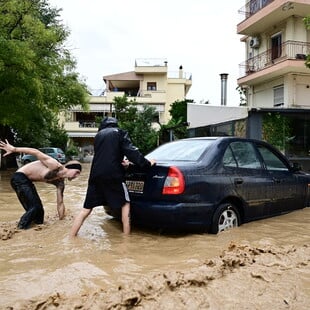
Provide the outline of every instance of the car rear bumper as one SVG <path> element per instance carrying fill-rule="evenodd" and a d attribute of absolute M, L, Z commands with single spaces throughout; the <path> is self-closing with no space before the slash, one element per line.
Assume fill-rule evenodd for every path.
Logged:
<path fill-rule="evenodd" d="M 211 205 L 196 203 L 179 203 L 177 204 L 161 203 L 162 204 L 146 202 L 131 202 L 131 220 L 134 225 L 142 226 L 153 229 L 159 229 L 167 231 L 182 231 L 191 230 L 189 231 L 197 230 L 208 231 L 211 225 L 213 213 L 215 209 L 215 205 Z M 113 211 L 105 207 L 105 210 L 111 215 L 119 219 L 119 214 L 113 214 Z"/>

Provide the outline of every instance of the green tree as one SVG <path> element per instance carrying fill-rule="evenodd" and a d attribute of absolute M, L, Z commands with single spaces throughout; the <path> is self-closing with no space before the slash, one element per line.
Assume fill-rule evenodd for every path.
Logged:
<path fill-rule="evenodd" d="M 193 100 L 186 100 L 180 101 L 178 100 L 174 102 L 171 105 L 169 112 L 171 116 L 172 119 L 176 121 L 185 122 L 187 121 L 187 103 L 189 102 L 193 102 Z"/>
<path fill-rule="evenodd" d="M 116 115 L 118 120 L 122 125 L 126 127 L 126 130 L 131 131 L 129 132 L 133 131 L 134 123 L 136 120 L 138 112 L 138 109 L 136 101 L 132 100 L 128 101 L 128 97 L 125 95 L 121 97 L 115 97 L 113 101 L 114 103 L 114 107 Z"/>
<path fill-rule="evenodd" d="M 309 15 L 305 17 L 304 16 L 303 21 L 305 26 L 307 30 L 310 30 L 310 15 Z"/>
<path fill-rule="evenodd" d="M 0 118 L 0 131 L 2 139 L 9 135 L 8 128 L 14 133 L 17 143 L 30 145 L 34 147 L 56 143 L 55 138 L 61 133 L 62 139 L 66 139 L 64 132 L 58 125 L 57 115 L 61 111 L 78 104 L 87 110 L 88 92 L 85 83 L 79 79 L 79 75 L 75 71 L 76 63 L 69 50 L 65 48 L 65 42 L 70 32 L 59 21 L 59 9 L 50 7 L 47 0 L 0 0 L 0 105 L 1 109 Z M 65 141 L 61 140 L 62 146 Z"/>
<path fill-rule="evenodd" d="M 166 125 L 162 125 L 161 132 L 161 143 L 171 140 L 170 139 L 171 134 L 173 134 L 174 139 L 181 139 L 187 137 L 187 125 L 188 127 L 187 118 L 187 104 L 193 102 L 193 100 L 188 99 L 184 99 L 186 100 L 180 101 L 178 100 L 172 103 L 169 112 L 171 116 L 171 118 L 167 124 Z"/>
<path fill-rule="evenodd" d="M 292 134 L 291 126 L 290 121 L 287 117 L 283 116 L 278 113 L 269 113 L 263 117 L 263 140 L 273 145 L 283 152 L 285 151 L 288 142 Z"/>
<path fill-rule="evenodd" d="M 65 152 L 67 160 L 72 160 L 74 156 L 78 156 L 79 154 L 79 149 L 77 145 L 75 145 L 72 139 L 69 139 L 67 149 L 66 147 L 66 152 Z"/>
<path fill-rule="evenodd" d="M 136 145 L 143 154 L 146 154 L 152 150 L 157 146 L 158 134 L 152 126 L 152 122 L 153 123 L 156 116 L 155 108 L 148 106 L 144 105 L 141 111 L 139 111 L 136 101 L 128 101 L 126 94 L 122 97 L 114 97 L 114 104 L 116 116 L 119 122 L 119 126 L 124 129 L 128 131 L 130 137 L 134 145 Z"/>
<path fill-rule="evenodd" d="M 305 27 L 308 30 L 310 30 L 310 15 L 309 15 L 305 17 L 304 16 L 303 20 Z M 306 67 L 310 68 L 310 54 L 307 54 L 306 56 L 306 60 L 305 63 Z"/>

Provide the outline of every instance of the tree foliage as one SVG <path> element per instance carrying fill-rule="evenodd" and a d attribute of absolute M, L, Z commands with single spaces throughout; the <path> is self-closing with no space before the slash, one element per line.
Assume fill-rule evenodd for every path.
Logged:
<path fill-rule="evenodd" d="M 148 106 L 143 106 L 141 112 L 138 108 L 136 101 L 128 101 L 126 94 L 122 97 L 114 97 L 114 103 L 115 111 L 120 127 L 128 131 L 130 137 L 134 145 L 138 147 L 140 151 L 144 154 L 146 154 L 152 150 L 157 146 L 158 135 L 152 125 L 156 116 L 155 108 Z"/>
<path fill-rule="evenodd" d="M 191 100 L 186 100 L 180 101 L 178 100 L 174 102 L 171 105 L 169 112 L 171 116 L 171 119 L 177 121 L 182 122 L 186 122 L 187 120 L 187 103 L 190 102 L 194 102 Z"/>
<path fill-rule="evenodd" d="M 288 142 L 292 134 L 291 124 L 288 118 L 278 113 L 269 113 L 263 117 L 263 134 L 262 136 L 264 141 L 266 141 L 271 144 L 278 148 L 282 151 L 285 151 Z"/>
<path fill-rule="evenodd" d="M 304 16 L 303 20 L 306 30 L 308 30 L 309 32 L 310 28 L 310 15 L 309 15 L 305 17 Z M 306 67 L 310 68 L 310 54 L 308 54 L 306 55 L 306 59 L 305 63 Z"/>
<path fill-rule="evenodd" d="M 310 15 L 309 15 L 305 17 L 304 16 L 303 21 L 305 26 L 307 30 L 310 30 Z"/>
<path fill-rule="evenodd" d="M 84 82 L 79 80 L 79 75 L 75 72 L 76 62 L 71 55 L 69 50 L 65 48 L 65 42 L 69 35 L 69 31 L 59 21 L 59 9 L 50 7 L 47 0 L 0 0 L 0 106 L 1 110 L 0 117 L 0 125 L 4 128 L 11 128 L 17 138 L 17 142 L 31 146 L 41 146 L 56 143 L 54 134 L 66 138 L 64 131 L 58 127 L 57 115 L 62 110 L 75 105 L 81 105 L 85 110 L 87 107 L 87 88 Z"/>
<path fill-rule="evenodd" d="M 166 125 L 162 125 L 161 132 L 161 142 L 166 142 L 171 139 L 171 133 L 173 136 L 173 140 L 176 139 L 181 139 L 187 137 L 187 125 L 188 127 L 187 118 L 187 104 L 193 102 L 193 100 L 187 99 L 180 101 L 178 100 L 172 103 L 169 112 L 171 116 L 171 118 L 167 124 Z"/>

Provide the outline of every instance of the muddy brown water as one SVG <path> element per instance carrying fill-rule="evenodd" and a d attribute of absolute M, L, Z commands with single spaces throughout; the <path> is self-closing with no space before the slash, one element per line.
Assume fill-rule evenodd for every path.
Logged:
<path fill-rule="evenodd" d="M 310 239 L 309 235 L 310 221 L 310 208 L 296 211 L 285 215 L 246 224 L 232 230 L 216 235 L 201 234 L 165 235 L 133 227 L 131 236 L 122 236 L 120 223 L 116 222 L 106 215 L 102 207 L 95 208 L 93 212 L 82 227 L 78 238 L 70 239 L 69 234 L 73 219 L 82 206 L 86 190 L 89 164 L 84 164 L 82 175 L 77 179 L 66 183 L 65 196 L 66 218 L 60 222 L 56 217 L 55 188 L 51 185 L 37 183 L 37 188 L 45 207 L 45 223 L 25 231 L 16 230 L 16 224 L 22 214 L 23 210 L 10 186 L 10 177 L 14 170 L 0 172 L 0 308 L 7 309 L 126 309 L 134 307 L 141 309 L 265 309 L 309 309 L 310 301 Z"/>

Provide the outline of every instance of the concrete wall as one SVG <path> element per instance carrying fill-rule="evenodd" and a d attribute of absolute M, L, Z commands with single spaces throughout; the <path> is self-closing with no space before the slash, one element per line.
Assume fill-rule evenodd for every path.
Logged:
<path fill-rule="evenodd" d="M 193 104 L 191 103 L 187 105 L 187 120 L 190 124 L 189 128 L 193 128 L 215 124 L 223 123 L 229 121 L 240 119 L 244 119 L 244 118 L 248 117 L 248 107 L 239 107 L 217 106 L 211 106 L 204 104 Z"/>

